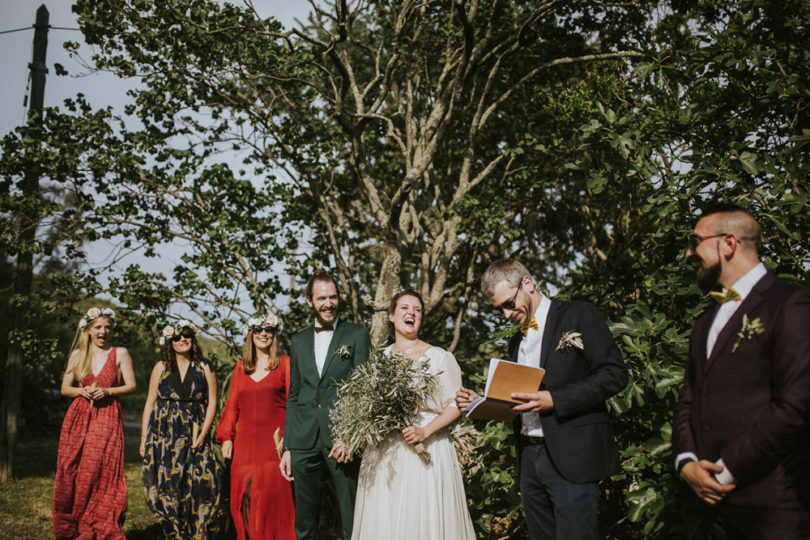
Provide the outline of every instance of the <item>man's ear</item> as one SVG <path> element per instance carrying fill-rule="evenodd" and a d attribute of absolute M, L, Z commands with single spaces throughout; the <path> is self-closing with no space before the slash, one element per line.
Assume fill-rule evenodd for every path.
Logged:
<path fill-rule="evenodd" d="M 723 248 L 723 254 L 726 260 L 730 260 L 734 255 L 739 248 L 739 241 L 735 234 L 727 234 L 721 241 Z"/>

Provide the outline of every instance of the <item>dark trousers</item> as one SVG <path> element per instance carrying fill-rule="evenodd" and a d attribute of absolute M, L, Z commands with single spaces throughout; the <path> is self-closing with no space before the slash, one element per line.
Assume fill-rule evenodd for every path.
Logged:
<path fill-rule="evenodd" d="M 295 502 L 295 532 L 297 540 L 317 540 L 319 536 L 319 524 L 318 520 L 321 500 L 321 482 L 326 469 L 330 473 L 334 483 L 339 506 L 344 539 L 349 540 L 351 536 L 359 465 L 358 458 L 346 464 L 338 464 L 334 458 L 326 458 L 331 448 L 317 447 L 309 450 L 291 449 L 291 463 L 294 480 Z"/>
<path fill-rule="evenodd" d="M 708 515 L 706 532 L 703 537 L 708 540 L 805 540 L 810 538 L 810 516 L 807 510 L 798 507 L 780 508 L 741 506 L 722 504 L 720 508 L 707 510 Z"/>
<path fill-rule="evenodd" d="M 598 512 L 599 490 L 597 483 L 572 483 L 561 476 L 554 466 L 544 443 L 527 445 L 522 449 L 520 459 L 520 483 L 521 495 L 531 540 L 598 540 Z"/>

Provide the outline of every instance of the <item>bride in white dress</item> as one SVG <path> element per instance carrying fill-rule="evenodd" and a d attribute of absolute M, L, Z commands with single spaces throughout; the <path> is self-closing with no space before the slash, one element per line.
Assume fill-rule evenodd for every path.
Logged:
<path fill-rule="evenodd" d="M 389 435 L 379 446 L 367 448 L 362 457 L 354 515 L 352 540 L 475 540 L 475 534 L 469 513 L 460 469 L 455 450 L 446 428 L 461 415 L 455 402 L 455 393 L 461 386 L 461 372 L 453 355 L 439 347 L 432 346 L 418 338 L 423 312 L 421 295 L 408 289 L 393 296 L 389 310 L 389 320 L 394 329 L 395 341 L 385 352 L 400 353 L 415 359 L 429 358 L 431 373 L 437 375 L 437 385 L 430 397 L 422 404 L 413 425 L 396 434 Z M 432 458 L 430 466 L 424 463 L 411 445 L 423 442 Z"/>

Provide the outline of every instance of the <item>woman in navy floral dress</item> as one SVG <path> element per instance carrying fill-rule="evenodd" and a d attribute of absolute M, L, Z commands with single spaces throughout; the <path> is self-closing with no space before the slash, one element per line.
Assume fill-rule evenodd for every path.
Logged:
<path fill-rule="evenodd" d="M 140 450 L 143 460 L 144 485 L 148 506 L 160 522 L 167 537 L 175 539 L 206 539 L 214 537 L 216 531 L 212 530 L 219 508 L 219 478 L 211 439 L 209 433 L 216 411 L 216 379 L 203 358 L 195 337 L 195 327 L 190 321 L 180 321 L 163 329 L 161 339 L 163 361 L 157 363 L 153 369 L 142 421 L 142 432 Z"/>

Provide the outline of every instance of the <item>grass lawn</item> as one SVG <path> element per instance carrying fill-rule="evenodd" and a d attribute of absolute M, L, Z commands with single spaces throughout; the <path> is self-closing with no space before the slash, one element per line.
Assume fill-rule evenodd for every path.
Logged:
<path fill-rule="evenodd" d="M 0 490 L 0 539 L 40 539 L 53 538 L 51 509 L 59 433 L 56 429 L 53 434 L 30 436 L 18 442 L 15 458 L 15 479 L 3 484 Z M 128 503 L 124 531 L 127 539 L 157 539 L 162 537 L 161 529 L 146 506 L 141 471 L 141 459 L 138 453 L 138 446 L 140 435 L 140 411 L 125 408 L 125 466 L 128 489 Z"/>

